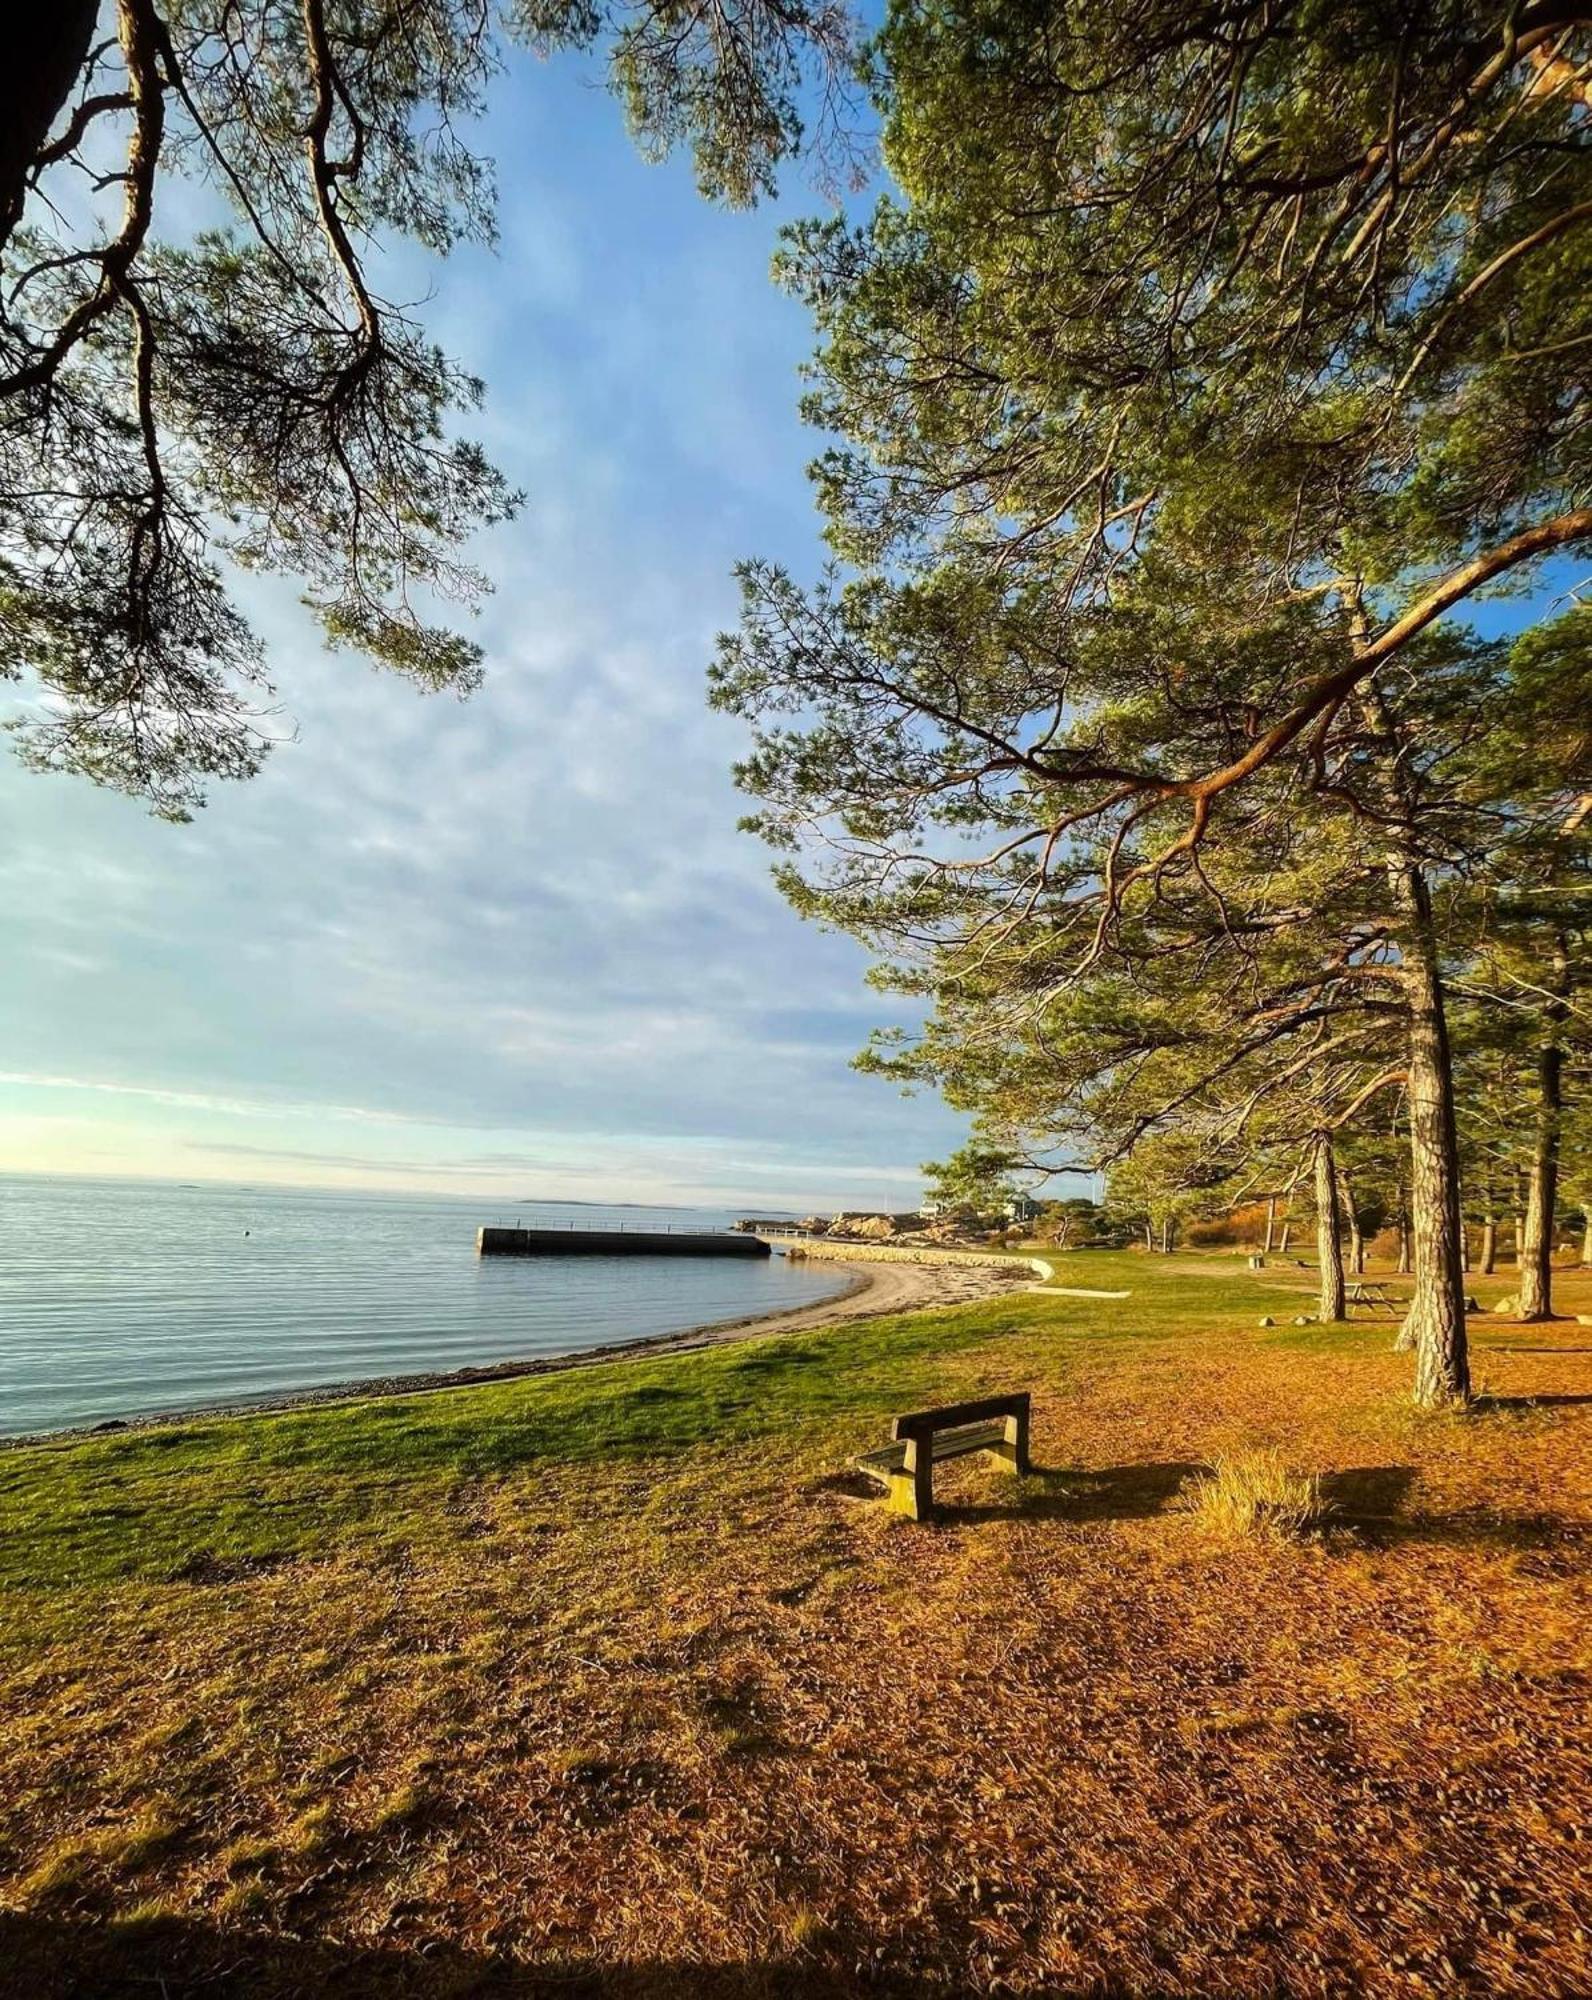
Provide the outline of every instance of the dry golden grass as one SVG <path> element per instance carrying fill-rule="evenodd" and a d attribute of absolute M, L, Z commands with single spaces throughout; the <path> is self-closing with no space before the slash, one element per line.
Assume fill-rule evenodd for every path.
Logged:
<path fill-rule="evenodd" d="M 1289 1470 L 1276 1450 L 1252 1449 L 1241 1452 L 1218 1454 L 1210 1472 L 1193 1481 L 1189 1503 L 1201 1526 L 1220 1537 L 1264 1533 L 1295 1536 L 1322 1525 L 1331 1512 L 1318 1476 Z"/>
<path fill-rule="evenodd" d="M 1489 1401 L 1467 1418 L 1417 1416 L 1383 1326 L 1256 1332 L 1267 1286 L 1193 1260 L 1129 1260 L 1136 1296 L 1119 1306 L 1032 1296 L 949 1315 L 926 1347 L 920 1323 L 882 1322 L 779 1346 L 795 1372 L 824 1370 L 825 1398 L 758 1433 L 751 1420 L 614 1456 L 557 1457 L 554 1433 L 516 1462 L 429 1461 L 424 1484 L 362 1456 L 360 1512 L 327 1479 L 327 1526 L 303 1512 L 273 1554 L 232 1492 L 236 1557 L 195 1517 L 195 1556 L 107 1576 L 106 1519 L 143 1545 L 157 1535 L 158 1452 L 104 1459 L 119 1485 L 83 1487 L 71 1505 L 105 1512 L 70 1528 L 92 1576 L 31 1572 L 9 1597 L 0 1672 L 0 1960 L 20 2000 L 164 1994 L 169 2000 L 556 1994 L 753 1996 L 864 1993 L 1574 1996 L 1592 1993 L 1587 1527 L 1592 1485 L 1592 1377 L 1585 1329 L 1476 1322 Z M 850 1450 L 879 1440 L 885 1409 L 1030 1384 L 1039 1472 L 1020 1484 L 967 1460 L 944 1470 L 939 1523 L 893 1520 L 840 1476 Z M 1329 1513 L 1311 1535 L 1204 1533 L 1188 1498 L 1212 1467 L 1261 1451 L 1312 1475 Z M 468 1404 L 435 1397 L 402 1421 L 465 1435 Z M 290 1476 L 259 1464 L 240 1474 L 269 1513 Z M 708 1358 L 685 1356 L 645 1380 L 686 1394 Z M 293 1433 L 296 1479 L 321 1431 Z M 1571 1282 L 1566 1307 L 1590 1309 L 1592 1284 Z M 848 1407 L 834 1381 L 873 1384 Z"/>

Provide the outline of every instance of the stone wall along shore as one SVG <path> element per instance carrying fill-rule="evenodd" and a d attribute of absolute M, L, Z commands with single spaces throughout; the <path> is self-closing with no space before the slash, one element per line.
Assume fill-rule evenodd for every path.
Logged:
<path fill-rule="evenodd" d="M 770 1236 L 763 1239 L 790 1256 L 851 1263 L 882 1262 L 996 1267 L 1046 1278 L 1051 1275 L 1051 1267 L 1042 1259 L 1007 1252 L 945 1249 L 923 1245 L 881 1244 L 827 1237 L 793 1238 Z"/>

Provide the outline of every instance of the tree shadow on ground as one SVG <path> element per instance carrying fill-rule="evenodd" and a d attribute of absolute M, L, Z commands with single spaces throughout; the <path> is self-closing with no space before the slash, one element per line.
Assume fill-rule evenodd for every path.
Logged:
<path fill-rule="evenodd" d="M 1476 1510 L 1447 1515 L 1405 1511 L 1418 1474 L 1412 1465 L 1382 1465 L 1329 1470 L 1318 1475 L 1327 1528 L 1382 1546 L 1404 1543 L 1523 1550 L 1560 1550 L 1574 1561 L 1587 1536 L 1579 1523 L 1549 1514 L 1505 1514 Z M 1095 1523 L 1146 1518 L 1175 1510 L 1189 1483 L 1212 1469 L 1196 1462 L 1172 1461 L 1094 1468 L 1035 1468 L 1024 1483 L 1024 1490 L 1009 1500 L 937 1499 L 933 1521 L 948 1526 L 969 1526 L 981 1521 L 1004 1521 Z"/>
<path fill-rule="evenodd" d="M 936 1505 L 936 1518 L 948 1523 L 989 1519 L 1097 1521 L 1147 1518 L 1167 1510 L 1178 1499 L 1188 1481 L 1209 1469 L 1192 1460 L 1130 1464 L 1103 1468 L 1033 1467 L 1027 1475 L 1021 1495 L 1009 1502 L 941 1502 Z"/>
<path fill-rule="evenodd" d="M 432 1939 L 375 1947 L 324 1943 L 170 1917 L 137 1926 L 0 1912 L 0 1960 L 7 1968 L 5 1991 L 32 2000 L 306 2000 L 335 1993 L 337 2000 L 850 2000 L 909 2000 L 925 1991 L 922 1982 L 872 1970 L 865 1977 L 800 1957 L 761 1964 L 632 1963 L 612 1965 L 569 1959 L 527 1966 L 505 1952 L 470 1951 Z M 1081 2000 L 1079 1995 L 1057 1988 L 1049 2000 Z M 1136 1988 L 1143 2000 L 1159 2000 L 1149 1989 Z"/>
<path fill-rule="evenodd" d="M 1318 1477 L 1321 1496 L 1335 1522 L 1352 1526 L 1383 1526 L 1401 1514 L 1416 1479 L 1415 1468 L 1407 1464 L 1348 1468 L 1325 1472 Z"/>
<path fill-rule="evenodd" d="M 1384 1545 L 1403 1542 L 1462 1547 L 1488 1547 L 1520 1549 L 1573 1548 L 1585 1537 L 1581 1525 L 1552 1514 L 1506 1514 L 1475 1509 L 1447 1515 L 1405 1510 L 1416 1479 L 1416 1469 L 1406 1465 L 1344 1468 L 1319 1475 L 1320 1494 L 1328 1509 L 1327 1526 L 1353 1530 L 1368 1540 Z"/>
<path fill-rule="evenodd" d="M 1551 1355 L 1582 1355 L 1592 1353 L 1592 1345 L 1580 1345 L 1570 1346 L 1551 1344 L 1496 1346 L 1489 1342 L 1485 1346 L 1485 1351 L 1490 1355 L 1546 1354 Z"/>
<path fill-rule="evenodd" d="M 1349 1523 L 1368 1541 L 1384 1546 L 1407 1542 L 1458 1549 L 1487 1549 L 1524 1552 L 1558 1552 L 1567 1574 L 1587 1568 L 1587 1535 L 1582 1524 L 1550 1514 L 1500 1515 L 1475 1511 L 1443 1516 L 1416 1513 L 1407 1517 Z"/>
<path fill-rule="evenodd" d="M 1195 1461 L 1169 1461 L 1096 1468 L 1033 1468 L 1024 1494 L 1010 1503 L 953 1503 L 937 1506 L 937 1517 L 948 1522 L 987 1519 L 1061 1519 L 1081 1522 L 1145 1518 L 1173 1510 L 1193 1480 L 1210 1476 L 1212 1467 Z M 1407 1525 L 1399 1517 L 1415 1481 L 1415 1469 L 1404 1464 L 1332 1471 L 1320 1475 L 1321 1490 L 1333 1520 L 1349 1527 Z"/>
<path fill-rule="evenodd" d="M 1541 1408 L 1570 1407 L 1592 1405 L 1592 1394 L 1566 1393 L 1545 1393 L 1534 1395 L 1502 1396 L 1483 1394 L 1477 1397 L 1471 1407 L 1471 1415 L 1483 1415 L 1494 1413 L 1519 1413 Z"/>

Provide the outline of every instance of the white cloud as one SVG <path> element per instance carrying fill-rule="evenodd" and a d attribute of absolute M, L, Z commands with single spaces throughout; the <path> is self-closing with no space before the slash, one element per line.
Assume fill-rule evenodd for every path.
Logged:
<path fill-rule="evenodd" d="M 251 1143 L 289 1168 L 453 1183 L 507 1134 L 529 1163 L 551 1145 L 564 1166 L 653 1188 L 862 1189 L 873 1175 L 903 1198 L 915 1161 L 953 1145 L 960 1123 L 927 1098 L 907 1101 L 847 1067 L 882 1004 L 863 988 L 860 951 L 802 925 L 776 898 L 728 777 L 740 731 L 705 708 L 702 679 L 714 631 L 735 615 L 730 562 L 754 551 L 808 563 L 816 541 L 801 468 L 812 447 L 792 417 L 803 326 L 765 280 L 771 221 L 712 212 L 691 194 L 688 174 L 635 163 L 612 105 L 556 70 L 531 72 L 494 126 L 508 198 L 501 260 L 467 256 L 440 277 L 431 322 L 490 385 L 482 434 L 529 496 L 523 518 L 482 543 L 499 591 L 479 623 L 489 678 L 470 704 L 428 697 L 321 649 L 290 584 L 250 578 L 245 589 L 296 732 L 250 786 L 224 789 L 192 828 L 156 826 L 128 802 L 0 763 L 1 908 L 14 975 L 0 991 L 0 1035 L 18 1077 L 114 1110 L 126 1157 L 240 1162 Z M 355 1121 L 394 1140 L 362 1151 L 314 1131 Z M 150 1122 L 147 1156 L 126 1120 Z M 179 1133 L 189 1113 L 219 1129 Z"/>

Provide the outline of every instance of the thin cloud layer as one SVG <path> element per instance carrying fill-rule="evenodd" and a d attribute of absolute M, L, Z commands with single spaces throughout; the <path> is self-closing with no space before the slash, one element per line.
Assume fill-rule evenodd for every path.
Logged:
<path fill-rule="evenodd" d="M 714 630 L 734 615 L 729 564 L 750 551 L 806 562 L 814 526 L 801 468 L 812 447 L 793 416 L 805 324 L 766 282 L 772 217 L 719 215 L 699 203 L 685 173 L 636 161 L 609 100 L 558 68 L 517 74 L 493 125 L 506 199 L 501 258 L 465 257 L 437 275 L 431 324 L 490 387 L 485 442 L 529 496 L 523 516 L 480 551 L 500 590 L 481 622 L 489 680 L 471 703 L 428 698 L 319 648 L 287 585 L 250 579 L 242 588 L 271 649 L 286 739 L 255 783 L 221 792 L 191 828 L 157 826 L 127 802 L 0 763 L 0 807 L 10 863 L 0 889 L 13 973 L 0 996 L 8 1069 L 0 1166 L 583 1194 L 586 1198 L 906 1202 L 916 1195 L 916 1162 L 957 1142 L 959 1124 L 930 1099 L 904 1100 L 847 1067 L 880 1012 L 855 947 L 799 924 L 771 889 L 765 854 L 735 830 L 737 728 L 705 710 L 702 677 Z"/>

